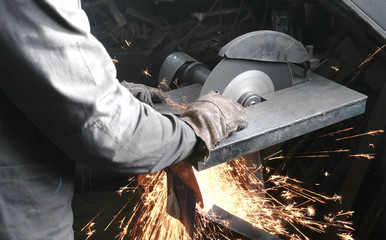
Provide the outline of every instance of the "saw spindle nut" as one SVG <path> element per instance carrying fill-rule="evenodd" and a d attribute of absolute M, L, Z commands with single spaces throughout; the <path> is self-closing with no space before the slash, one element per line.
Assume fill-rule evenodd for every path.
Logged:
<path fill-rule="evenodd" d="M 262 98 L 260 96 L 253 92 L 247 92 L 240 96 L 239 100 L 238 98 L 238 103 L 240 103 L 243 107 L 247 107 L 262 102 Z"/>

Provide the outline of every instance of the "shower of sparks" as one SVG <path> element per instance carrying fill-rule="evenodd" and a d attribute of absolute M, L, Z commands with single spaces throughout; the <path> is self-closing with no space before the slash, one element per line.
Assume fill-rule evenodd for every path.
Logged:
<path fill-rule="evenodd" d="M 378 52 L 380 52 L 386 45 L 381 46 L 383 47 L 378 47 L 378 49 L 367 58 L 359 65 L 358 65 L 357 69 L 361 68 L 363 65 L 371 61 Z"/>
<path fill-rule="evenodd" d="M 334 140 L 339 141 L 341 141 L 342 140 L 354 138 L 362 136 L 369 135 L 373 136 L 377 134 L 382 133 L 385 131 L 383 130 L 373 130 L 375 131 L 370 131 L 365 133 L 349 136 L 336 139 Z"/>
<path fill-rule="evenodd" d="M 328 226 L 338 226 L 347 230 L 347 228 L 338 220 L 337 215 L 325 222 L 312 220 L 311 216 L 315 216 L 316 210 L 312 205 L 304 206 L 312 202 L 319 203 L 325 203 L 330 200 L 338 201 L 342 198 L 335 196 L 329 197 L 306 189 L 301 186 L 302 182 L 286 176 L 276 175 L 271 175 L 266 182 L 261 182 L 255 175 L 250 173 L 244 158 L 239 158 L 230 162 L 196 173 L 196 176 L 200 186 L 204 200 L 205 207 L 204 211 L 209 211 L 214 204 L 235 215 L 247 221 L 256 227 L 275 235 L 284 236 L 291 239 L 308 239 L 300 229 L 300 225 L 316 232 L 323 233 Z M 272 196 L 275 192 L 281 192 L 282 201 Z M 290 234 L 289 228 L 298 233 L 296 234 Z"/>
<path fill-rule="evenodd" d="M 316 193 L 301 186 L 304 182 L 285 176 L 271 175 L 266 182 L 261 182 L 249 169 L 244 158 L 239 158 L 234 160 L 200 172 L 195 172 L 204 198 L 205 208 L 196 210 L 196 218 L 194 239 L 218 239 L 221 235 L 221 239 L 235 239 L 229 229 L 227 229 L 228 223 L 223 221 L 222 226 L 214 225 L 207 213 L 214 204 L 248 222 L 257 228 L 262 229 L 272 234 L 292 239 L 309 239 L 300 227 L 304 227 L 321 234 L 329 227 L 336 227 L 343 232 L 338 234 L 350 234 L 352 222 L 344 220 L 353 212 L 340 212 L 336 214 L 330 214 L 324 217 L 324 221 L 312 219 L 316 214 L 316 210 L 311 203 L 325 203 L 329 201 L 340 201 L 341 197 L 337 195 L 331 197 Z M 120 240 L 129 239 L 191 239 L 184 227 L 179 221 L 167 214 L 166 210 L 167 198 L 167 185 L 166 174 L 163 170 L 152 175 L 148 175 L 142 185 L 133 188 L 131 180 L 128 185 L 120 188 L 116 193 L 120 195 L 126 192 L 136 192 L 140 197 L 140 201 L 133 202 L 131 197 L 119 212 L 114 215 L 113 219 L 105 229 L 105 232 L 112 222 L 116 222 L 120 231 L 116 238 Z M 94 228 L 96 215 L 82 230 L 89 239 L 95 232 Z M 124 216 L 124 209 L 130 203 L 134 205 L 130 214 Z M 280 193 L 281 199 L 274 197 L 275 193 Z"/>
<path fill-rule="evenodd" d="M 166 104 L 170 109 L 175 110 L 179 110 L 183 111 L 186 110 L 189 104 L 188 103 L 186 96 L 182 96 L 182 102 L 177 102 L 170 98 L 166 98 L 165 100 Z M 170 91 L 172 90 L 166 82 L 166 80 L 167 79 L 163 78 L 160 83 L 160 86 L 164 86 Z M 174 83 L 178 88 L 177 82 L 174 82 Z"/>
<path fill-rule="evenodd" d="M 147 175 L 146 180 L 141 186 L 136 189 L 137 193 L 141 192 L 141 201 L 137 202 L 129 216 L 123 216 L 119 222 L 120 233 L 115 237 L 120 240 L 127 239 L 177 239 L 186 240 L 190 239 L 183 225 L 176 219 L 167 214 L 166 210 L 167 198 L 166 174 L 163 170 L 152 175 Z M 115 215 L 115 218 L 123 214 L 119 213 Z"/>
<path fill-rule="evenodd" d="M 337 66 L 331 66 L 331 69 L 335 70 L 336 72 L 340 71 L 340 68 Z"/>
<path fill-rule="evenodd" d="M 152 77 L 152 76 L 149 72 L 147 66 L 146 69 L 141 72 L 147 77 Z"/>
<path fill-rule="evenodd" d="M 374 153 L 371 153 L 367 154 L 361 154 L 349 155 L 350 157 L 365 158 L 371 160 L 369 159 L 374 159 L 376 154 Z"/>

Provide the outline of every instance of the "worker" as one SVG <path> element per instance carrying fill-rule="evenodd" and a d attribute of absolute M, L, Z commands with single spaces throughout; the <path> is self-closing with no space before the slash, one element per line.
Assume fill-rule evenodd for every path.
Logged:
<path fill-rule="evenodd" d="M 190 161 L 197 161 L 208 156 L 208 151 L 233 132 L 246 126 L 245 116 L 242 108 L 231 100 L 213 92 L 192 104 L 180 118 L 171 115 L 158 113 L 148 104 L 141 102 L 130 93 L 130 86 L 124 86 L 117 81 L 115 67 L 103 46 L 91 35 L 86 14 L 82 11 L 78 0 L 0 0 L 0 156 L 0 240 L 45 239 L 64 240 L 73 239 L 71 202 L 73 194 L 74 174 L 74 163 L 80 161 L 94 168 L 106 169 L 127 174 L 151 173 L 168 167 L 189 186 L 189 179 L 191 168 Z M 142 87 L 139 96 L 146 96 L 146 87 Z M 138 92 L 138 84 L 134 88 L 133 92 Z"/>

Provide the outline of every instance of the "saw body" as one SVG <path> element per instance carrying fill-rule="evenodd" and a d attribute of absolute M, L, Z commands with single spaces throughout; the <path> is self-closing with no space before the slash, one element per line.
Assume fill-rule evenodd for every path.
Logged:
<path fill-rule="evenodd" d="M 163 88 L 161 82 L 171 83 L 178 77 L 188 86 L 167 92 L 175 101 L 183 103 L 184 99 L 193 101 L 198 97 L 210 91 L 218 91 L 224 95 L 232 98 L 244 106 L 249 124 L 246 129 L 234 134 L 210 151 L 210 157 L 196 166 L 199 171 L 257 151 L 360 114 L 364 112 L 367 96 L 357 92 L 311 72 L 311 67 L 317 63 L 317 59 L 312 57 L 312 46 L 304 47 L 300 42 L 285 34 L 271 31 L 259 31 L 248 33 L 233 40 L 222 48 L 218 53 L 223 58 L 211 71 L 202 63 L 184 53 L 176 52 L 167 57 L 161 68 L 159 79 L 160 87 Z M 156 105 L 155 108 L 161 112 L 170 112 L 177 114 L 182 110 L 176 110 L 165 105 Z"/>

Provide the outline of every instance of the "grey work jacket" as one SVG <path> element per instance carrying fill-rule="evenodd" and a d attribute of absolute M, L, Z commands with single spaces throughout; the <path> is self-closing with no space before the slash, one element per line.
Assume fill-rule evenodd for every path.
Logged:
<path fill-rule="evenodd" d="M 86 15 L 80 8 L 79 0 L 0 0 L 0 209 L 0 240 L 73 239 L 71 203 L 73 188 L 74 161 L 81 161 L 91 166 L 127 173 L 145 173 L 157 171 L 187 157 L 192 152 L 196 142 L 196 136 L 189 126 L 174 116 L 170 115 L 161 115 L 149 106 L 138 101 L 116 80 L 116 71 L 111 59 L 101 44 L 91 35 Z"/>

